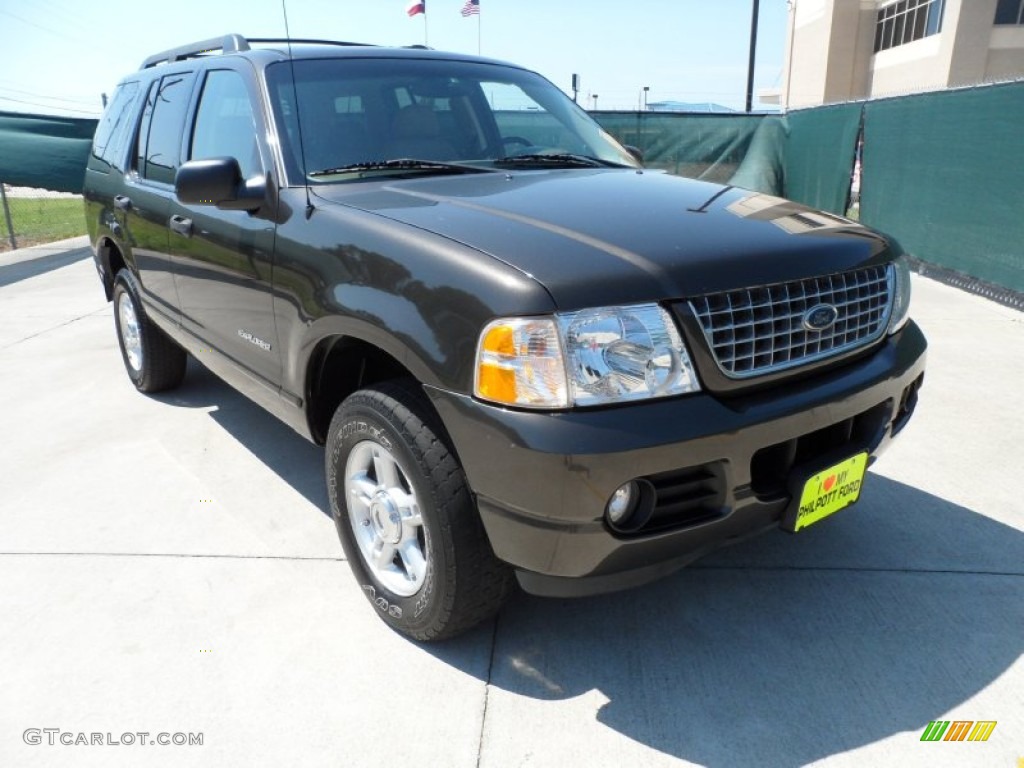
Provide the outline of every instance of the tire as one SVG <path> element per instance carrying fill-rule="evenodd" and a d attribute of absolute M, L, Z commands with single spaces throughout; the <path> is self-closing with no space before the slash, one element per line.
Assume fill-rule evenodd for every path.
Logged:
<path fill-rule="evenodd" d="M 124 365 L 130 379 L 138 390 L 145 393 L 154 393 L 174 388 L 180 385 L 185 375 L 188 354 L 160 330 L 146 315 L 139 298 L 140 294 L 136 278 L 128 269 L 121 269 L 116 276 L 112 298 L 114 307 L 115 327 Z"/>
<path fill-rule="evenodd" d="M 386 623 L 399 632 L 420 641 L 442 640 L 464 632 L 495 614 L 514 586 L 511 568 L 495 558 L 459 462 L 442 437 L 443 431 L 420 386 L 400 379 L 355 392 L 339 406 L 330 424 L 326 453 L 326 477 L 331 508 L 341 542 L 351 568 L 364 593 Z"/>

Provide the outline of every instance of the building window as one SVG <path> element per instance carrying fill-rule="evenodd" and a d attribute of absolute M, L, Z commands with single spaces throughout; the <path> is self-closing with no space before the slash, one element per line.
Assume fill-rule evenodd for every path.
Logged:
<path fill-rule="evenodd" d="M 879 9 L 877 15 L 874 48 L 875 53 L 939 33 L 941 29 L 945 0 L 901 0 Z M 1024 0 L 1010 0 L 1017 5 L 1022 4 Z"/>
<path fill-rule="evenodd" d="M 999 0 L 996 12 L 995 21 L 995 25 L 1020 25 L 1024 24 L 1024 0 Z"/>

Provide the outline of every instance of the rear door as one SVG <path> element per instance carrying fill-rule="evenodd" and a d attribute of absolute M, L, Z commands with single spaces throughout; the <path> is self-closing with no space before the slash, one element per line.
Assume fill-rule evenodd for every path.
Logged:
<path fill-rule="evenodd" d="M 281 368 L 273 310 L 271 283 L 275 227 L 271 219 L 241 211 L 224 211 L 208 205 L 185 206 L 175 198 L 170 205 L 170 249 L 174 262 L 174 277 L 180 302 L 182 327 L 228 358 L 251 376 L 275 388 L 279 385 Z M 182 150 L 187 160 L 227 156 L 237 159 L 244 178 L 263 176 L 269 167 L 270 153 L 261 136 L 267 135 L 263 112 L 251 65 L 244 62 L 219 62 L 203 73 Z"/>
<path fill-rule="evenodd" d="M 182 130 L 195 79 L 194 71 L 171 71 L 154 81 L 148 91 L 123 194 L 115 199 L 115 206 L 124 212 L 124 229 L 138 269 L 144 297 L 148 305 L 176 323 L 179 317 L 177 296 L 169 253 L 168 220 L 175 173 L 180 163 Z"/>
<path fill-rule="evenodd" d="M 100 228 L 113 235 L 121 247 L 125 248 L 124 235 L 127 197 L 124 193 L 125 176 L 128 171 L 128 144 L 135 134 L 135 124 L 139 121 L 140 101 L 147 95 L 140 80 L 126 80 L 119 84 L 95 132 L 92 149 L 88 158 L 83 192 L 85 203 L 87 224 L 92 242 L 96 242 Z"/>

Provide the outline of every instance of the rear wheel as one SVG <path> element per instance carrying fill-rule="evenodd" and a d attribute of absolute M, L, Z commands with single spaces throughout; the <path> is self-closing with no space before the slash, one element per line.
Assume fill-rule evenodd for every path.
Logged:
<path fill-rule="evenodd" d="M 443 432 L 421 389 L 414 382 L 387 382 L 352 394 L 339 406 L 329 429 L 326 457 L 328 493 L 339 536 L 353 572 L 368 599 L 388 625 L 417 640 L 439 640 L 459 634 L 495 614 L 514 584 L 510 568 L 496 559 L 488 541 L 460 465 L 442 437 Z"/>
<path fill-rule="evenodd" d="M 138 284 L 133 274 L 126 268 L 117 273 L 113 293 L 113 299 L 116 331 L 126 371 L 137 389 L 142 392 L 153 393 L 177 387 L 184 378 L 187 361 L 187 353 L 154 325 L 145 314 L 140 301 Z"/>

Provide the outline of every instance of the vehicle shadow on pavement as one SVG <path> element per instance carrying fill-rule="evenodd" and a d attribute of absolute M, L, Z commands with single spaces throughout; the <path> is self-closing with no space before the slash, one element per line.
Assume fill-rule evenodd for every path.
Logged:
<path fill-rule="evenodd" d="M 306 440 L 282 422 L 224 382 L 198 362 L 189 358 L 185 383 L 181 388 L 153 396 L 159 400 L 173 406 L 189 408 L 217 407 L 209 412 L 209 416 L 265 465 L 326 515 L 331 516 L 325 488 L 323 466 L 323 449 Z"/>
<path fill-rule="evenodd" d="M 793 537 L 776 531 L 720 551 L 657 583 L 617 594 L 569 601 L 517 595 L 493 623 L 446 643 L 421 648 L 463 673 L 480 677 L 480 647 L 494 641 L 487 720 L 501 730 L 502 759 L 521 763 L 542 744 L 560 744 L 569 756 L 595 733 L 592 710 L 598 723 L 653 749 L 712 768 L 746 765 L 800 766 L 902 733 L 915 742 L 928 722 L 947 713 L 965 720 L 998 718 L 999 712 L 977 712 L 965 703 L 1000 677 L 1024 653 L 1022 581 L 1024 574 L 1024 533 L 971 510 L 873 473 L 861 503 Z M 191 360 L 186 387 L 158 398 L 177 407 L 217 407 L 208 414 L 276 474 L 327 515 L 328 506 L 322 478 L 322 452 Z M 566 701 L 583 697 L 583 702 L 549 723 L 550 709 L 533 706 L 537 700 Z M 584 710 L 586 721 L 567 722 Z"/>
<path fill-rule="evenodd" d="M 67 250 L 57 250 L 36 258 L 5 264 L 0 257 L 0 287 L 5 287 L 14 283 L 68 266 L 91 257 L 90 249 L 86 247 Z"/>
<path fill-rule="evenodd" d="M 739 544 L 649 587 L 577 601 L 519 597 L 499 616 L 490 684 L 517 696 L 490 695 L 487 715 L 529 734 L 551 731 L 531 701 L 594 696 L 598 722 L 656 750 L 713 768 L 742 765 L 800 766 L 904 732 L 915 742 L 928 722 L 950 712 L 964 720 L 998 718 L 999 712 L 977 711 L 964 703 L 1003 674 L 1024 652 L 1023 533 L 980 514 L 881 476 L 873 476 L 862 503 L 795 537 L 777 532 Z M 589 723 L 571 725 L 559 717 L 559 741 L 600 736 Z M 520 746 L 531 747 L 528 734 Z"/>

